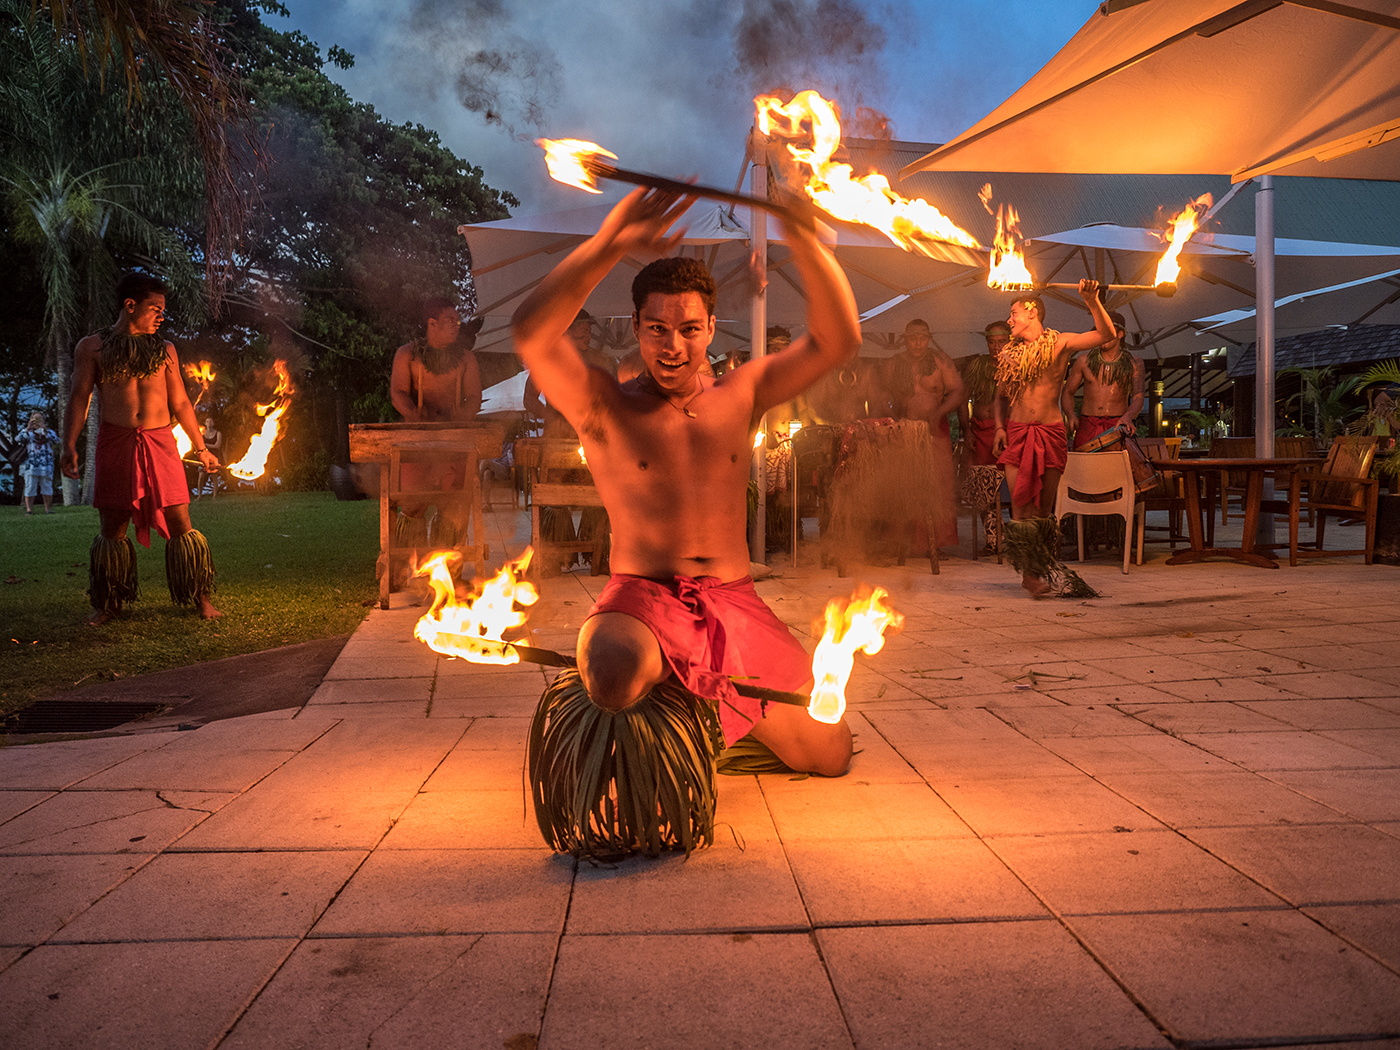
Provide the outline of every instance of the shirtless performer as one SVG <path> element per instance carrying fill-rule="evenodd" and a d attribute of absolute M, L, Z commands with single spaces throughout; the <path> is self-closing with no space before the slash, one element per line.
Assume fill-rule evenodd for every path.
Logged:
<path fill-rule="evenodd" d="M 473 350 L 476 327 L 470 327 L 464 337 L 459 315 L 451 300 L 435 297 L 424 300 L 422 311 L 426 334 L 398 348 L 392 364 L 390 390 L 392 404 L 406 422 L 462 422 L 474 420 L 481 407 L 482 391 L 479 366 Z M 458 467 L 425 463 L 404 463 L 401 468 L 401 485 L 408 490 L 461 489 L 465 483 Z M 428 538 L 423 517 L 427 503 L 399 506 L 398 537 L 401 544 L 420 536 L 426 544 Z M 463 524 L 454 520 L 453 528 Z"/>
<path fill-rule="evenodd" d="M 1126 331 L 1123 315 L 1116 312 L 1109 315 L 1117 334 L 1113 340 L 1075 359 L 1070 367 L 1061 397 L 1061 406 L 1069 430 L 1075 434 L 1073 447 L 1077 450 L 1107 431 L 1120 427 L 1131 433 L 1143 404 L 1145 371 L 1142 361 L 1123 347 Z M 1083 386 L 1082 413 L 1074 413 L 1074 395 Z"/>
<path fill-rule="evenodd" d="M 1066 463 L 1067 441 L 1060 405 L 1060 393 L 1070 358 L 1077 351 L 1091 349 L 1113 339 L 1111 322 L 1098 296 L 1098 282 L 1081 279 L 1078 289 L 1096 324 L 1094 332 L 1064 333 L 1042 327 L 1046 311 L 1040 298 L 1021 298 L 1012 303 L 1010 318 L 1011 340 L 999 356 L 997 372 L 997 399 L 994 404 L 995 435 L 993 449 L 1005 471 L 1011 494 L 1013 520 L 1051 517 L 1059 481 Z M 1034 595 L 1048 591 L 1048 583 L 1025 571 L 1022 584 Z"/>
<path fill-rule="evenodd" d="M 165 316 L 165 285 L 155 278 L 129 273 L 118 282 L 116 294 L 121 306 L 117 320 L 109 330 L 83 338 L 75 347 L 71 394 L 65 413 L 62 471 L 70 478 L 80 478 L 77 441 L 85 425 L 92 394 L 97 391 L 101 413 L 93 503 L 100 512 L 100 533 L 91 546 L 89 599 L 95 611 L 86 622 L 94 625 L 107 622 L 138 596 L 135 548 L 126 530 L 134 520 L 137 539 L 149 548 L 152 527 L 166 539 L 166 572 L 171 598 L 178 604 L 194 607 L 205 620 L 223 615 L 209 601 L 214 589 L 214 569 L 206 538 L 191 526 L 188 509 L 190 495 L 171 425 L 177 421 L 191 440 L 202 471 L 213 472 L 220 462 L 206 446 L 184 385 L 174 345 L 155 335 Z"/>
<path fill-rule="evenodd" d="M 984 533 L 989 539 L 983 554 L 994 555 L 997 520 L 1000 516 L 1000 479 L 992 478 L 998 491 L 988 493 L 987 477 L 965 470 L 969 467 L 996 465 L 997 457 L 992 451 L 996 432 L 995 403 L 998 399 L 996 372 L 999 356 L 1010 340 L 1010 325 L 1004 321 L 993 321 L 985 327 L 984 332 L 988 353 L 963 359 L 961 371 L 967 397 L 958 407 L 960 426 L 965 439 L 966 457 L 963 481 L 965 502 L 975 506 L 983 506 Z"/>
<path fill-rule="evenodd" d="M 753 591 L 746 534 L 746 499 L 753 435 L 764 410 L 790 399 L 824 372 L 853 358 L 861 341 L 853 296 L 838 265 L 807 229 L 789 230 L 789 244 L 810 303 L 807 333 L 780 353 L 755 359 L 715 380 L 700 373 L 715 332 L 715 282 L 698 259 L 663 258 L 640 271 L 633 284 L 634 327 L 646 371 L 624 384 L 586 365 L 564 331 L 589 294 L 628 254 L 666 255 L 684 232 L 664 235 L 692 201 L 638 189 L 615 206 L 597 234 L 574 251 L 530 295 L 513 318 L 516 349 L 548 398 L 576 427 L 613 526 L 612 576 L 578 637 L 579 674 L 594 704 L 614 712 L 633 705 L 674 672 L 688 690 L 717 702 L 726 744 L 750 733 L 793 769 L 840 776 L 850 764 L 851 734 L 845 724 L 821 724 L 800 708 L 739 698 L 728 674 L 756 676 L 763 685 L 791 691 L 810 686 L 810 657 Z"/>
<path fill-rule="evenodd" d="M 956 504 L 956 479 L 948 417 L 967 398 L 962 378 L 950 357 L 933 343 L 929 325 L 921 318 L 907 323 L 904 335 L 905 351 L 889 359 L 885 376 L 892 407 L 896 417 L 927 422 L 933 445 L 935 479 L 938 489 L 937 513 L 935 517 L 936 543 L 937 547 L 951 547 L 958 543 Z M 914 553 L 918 554 L 920 542 L 916 537 Z"/>

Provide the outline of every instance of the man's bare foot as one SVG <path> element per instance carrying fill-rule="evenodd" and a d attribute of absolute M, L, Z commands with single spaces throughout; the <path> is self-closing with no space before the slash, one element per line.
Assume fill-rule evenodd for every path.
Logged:
<path fill-rule="evenodd" d="M 207 596 L 201 595 L 197 597 L 197 609 L 199 614 L 202 619 L 208 620 L 217 618 L 223 615 L 221 611 L 216 609 L 210 602 Z"/>
<path fill-rule="evenodd" d="M 1050 583 L 1040 578 L 1023 573 L 1023 587 L 1034 599 L 1052 597 Z"/>
<path fill-rule="evenodd" d="M 105 610 L 96 610 L 89 615 L 85 620 L 85 624 L 89 626 L 99 626 L 115 618 L 121 612 L 119 605 L 115 609 Z"/>

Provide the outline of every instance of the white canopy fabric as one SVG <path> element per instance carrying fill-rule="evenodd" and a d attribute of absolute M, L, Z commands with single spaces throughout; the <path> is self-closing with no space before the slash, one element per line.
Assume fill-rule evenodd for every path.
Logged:
<path fill-rule="evenodd" d="M 477 418 L 512 418 L 522 415 L 525 411 L 523 399 L 528 373 L 522 371 L 511 377 L 490 387 L 483 391 L 481 408 Z"/>
<path fill-rule="evenodd" d="M 1236 183 L 1263 174 L 1380 179 L 1400 178 L 1400 0 L 1283 0 L 1108 0 L 1059 53 L 1003 104 L 963 133 L 904 169 L 902 176 L 924 169 L 1098 173 L 1131 172 L 1228 174 Z"/>

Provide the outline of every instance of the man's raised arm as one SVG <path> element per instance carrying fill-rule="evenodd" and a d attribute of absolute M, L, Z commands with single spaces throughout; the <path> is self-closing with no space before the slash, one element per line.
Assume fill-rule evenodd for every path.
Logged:
<path fill-rule="evenodd" d="M 751 361 L 759 366 L 754 409 L 758 413 L 791 399 L 829 370 L 849 361 L 858 352 L 862 338 L 854 296 L 843 271 L 830 251 L 818 242 L 812 229 L 802 226 L 785 224 L 789 248 L 796 263 L 808 304 L 807 332 L 781 353 Z"/>
<path fill-rule="evenodd" d="M 1060 348 L 1072 351 L 1089 350 L 1112 341 L 1116 336 L 1116 331 L 1099 296 L 1100 284 L 1096 281 L 1084 279 L 1079 282 L 1079 291 L 1095 322 L 1095 331 L 1080 333 L 1064 333 Z"/>
<path fill-rule="evenodd" d="M 511 324 L 515 348 L 547 402 L 573 421 L 583 417 L 590 400 L 586 381 L 588 364 L 565 334 L 593 290 L 620 260 L 633 251 L 662 257 L 683 237 L 684 229 L 668 237 L 664 234 L 691 205 L 693 199 L 639 189 L 628 195 L 613 208 L 597 233 L 578 247 L 541 281 L 516 311 Z"/>

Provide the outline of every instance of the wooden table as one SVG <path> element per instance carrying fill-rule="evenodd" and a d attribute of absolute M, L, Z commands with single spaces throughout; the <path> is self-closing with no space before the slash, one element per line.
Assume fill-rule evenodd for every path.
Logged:
<path fill-rule="evenodd" d="M 1176 553 L 1166 560 L 1169 565 L 1186 564 L 1218 557 L 1226 557 L 1263 568 L 1278 568 L 1277 559 L 1258 551 L 1256 535 L 1261 508 L 1264 476 L 1270 473 L 1291 475 L 1301 469 L 1315 468 L 1319 461 L 1314 457 L 1290 458 L 1206 458 L 1168 459 L 1153 458 L 1148 461 L 1159 471 L 1174 471 L 1183 474 L 1191 549 Z M 1207 546 L 1200 495 L 1200 475 L 1205 474 L 1208 480 L 1221 471 L 1241 471 L 1247 478 L 1241 546 L 1237 548 Z"/>

